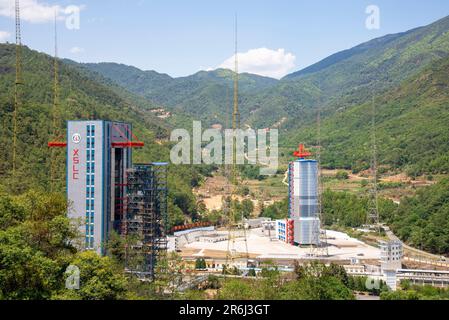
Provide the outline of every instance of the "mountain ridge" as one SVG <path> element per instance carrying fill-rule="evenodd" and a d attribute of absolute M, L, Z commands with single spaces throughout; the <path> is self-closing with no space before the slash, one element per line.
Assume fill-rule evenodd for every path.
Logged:
<path fill-rule="evenodd" d="M 346 50 L 334 54 L 308 67 L 292 73 L 279 80 L 247 74 L 239 74 L 239 104 L 243 123 L 247 123 L 254 127 L 269 127 L 286 118 L 281 126 L 287 130 L 295 129 L 314 120 L 316 116 L 316 106 L 320 103 L 323 110 L 323 117 L 332 116 L 336 112 L 364 102 L 373 94 L 380 94 L 419 72 L 432 62 L 449 55 L 449 16 L 428 25 L 395 34 L 391 34 L 373 39 Z M 190 76 L 177 78 L 164 78 L 133 69 L 137 73 L 133 81 L 128 81 L 129 75 L 125 70 L 116 70 L 115 74 L 109 77 L 132 92 L 141 95 L 155 104 L 176 112 L 184 113 L 199 120 L 205 121 L 209 124 L 218 123 L 225 124 L 226 118 L 223 114 L 232 100 L 232 71 L 226 71 L 229 75 L 223 78 L 215 76 L 221 69 L 210 72 L 200 71 Z M 107 77 L 107 70 L 102 70 L 94 65 L 86 65 L 87 68 L 95 69 Z M 146 77 L 150 77 L 149 81 L 141 81 Z"/>

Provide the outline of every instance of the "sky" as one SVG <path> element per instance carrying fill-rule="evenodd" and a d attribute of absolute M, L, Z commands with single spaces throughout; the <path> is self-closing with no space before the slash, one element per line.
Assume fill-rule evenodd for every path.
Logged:
<path fill-rule="evenodd" d="M 176 77 L 191 75 L 201 70 L 211 70 L 219 67 L 233 68 L 235 15 L 238 21 L 238 47 L 239 71 L 279 78 L 317 62 L 332 54 L 352 47 L 368 40 L 388 34 L 402 32 L 416 27 L 423 26 L 449 15 L 449 1 L 442 0 L 257 0 L 69 0 L 21 0 L 22 18 L 22 43 L 33 49 L 51 54 L 54 52 L 54 16 L 57 11 L 58 47 L 58 56 L 81 62 L 116 62 L 135 66 L 143 70 L 153 70 Z M 14 0 L 0 0 L 0 42 L 14 42 Z"/>

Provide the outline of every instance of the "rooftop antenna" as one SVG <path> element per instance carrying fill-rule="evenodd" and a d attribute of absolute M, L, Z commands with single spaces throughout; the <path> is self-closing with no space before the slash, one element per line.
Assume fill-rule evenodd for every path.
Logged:
<path fill-rule="evenodd" d="M 20 91 L 19 86 L 23 85 L 22 78 L 22 54 L 21 31 L 20 8 L 20 4 L 19 0 L 15 0 L 15 13 L 16 49 L 16 69 L 15 88 L 14 101 L 13 124 L 13 139 L 12 162 L 12 173 L 15 177 L 17 165 L 16 160 L 17 156 L 17 152 L 18 118 L 18 112 L 20 105 Z"/>
<path fill-rule="evenodd" d="M 238 103 L 238 29 L 237 13 L 235 16 L 235 52 L 234 56 L 235 60 L 234 81 L 234 98 L 232 126 L 233 131 L 235 135 L 237 129 L 240 129 L 240 115 Z M 229 266 L 229 261 L 232 265 L 235 260 L 242 257 L 242 255 L 237 254 L 235 246 L 238 226 L 235 209 L 232 208 L 232 202 L 229 212 L 229 232 L 226 259 L 226 265 Z M 234 186 L 231 195 L 231 201 L 238 185 L 236 162 L 236 140 L 233 134 L 233 150 L 232 179 Z M 243 254 L 243 258 L 245 258 L 247 263 L 249 259 L 247 238 L 246 235 L 246 231 L 244 225 L 242 224 L 242 230 L 245 246 L 245 253 Z M 242 221 L 243 223 L 243 212 L 242 214 Z"/>

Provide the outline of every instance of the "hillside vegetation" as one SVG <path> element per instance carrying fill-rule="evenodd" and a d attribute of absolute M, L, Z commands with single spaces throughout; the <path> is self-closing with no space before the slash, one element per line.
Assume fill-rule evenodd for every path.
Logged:
<path fill-rule="evenodd" d="M 406 198 L 399 207 L 387 220 L 391 226 L 393 231 L 402 239 L 412 246 L 416 248 L 439 254 L 449 254 L 449 179 L 445 179 L 439 183 L 426 189 L 420 190 L 416 197 Z"/>
<path fill-rule="evenodd" d="M 317 106 L 321 106 L 323 123 L 324 164 L 330 168 L 350 168 L 356 172 L 366 169 L 371 155 L 371 114 L 373 95 L 377 111 L 377 124 L 380 162 L 395 168 L 406 170 L 412 175 L 427 173 L 443 173 L 448 171 L 448 118 L 447 73 L 449 50 L 449 16 L 427 26 L 375 39 L 335 54 L 309 67 L 289 75 L 279 81 L 272 79 L 246 74 L 240 75 L 240 107 L 243 124 L 247 123 L 256 128 L 269 127 L 278 124 L 281 130 L 280 145 L 288 149 L 294 149 L 300 141 L 316 145 L 316 124 Z M 232 102 L 232 71 L 221 69 L 209 72 L 203 71 L 188 77 L 174 78 L 151 71 L 142 71 L 127 65 L 109 64 L 85 64 L 81 66 L 98 73 L 155 104 L 212 124 L 218 122 L 224 124 Z"/>
<path fill-rule="evenodd" d="M 121 64 L 107 63 L 97 64 L 80 64 L 85 68 L 98 73 L 133 92 L 140 95 L 155 104 L 169 109 L 176 113 L 184 113 L 209 124 L 220 123 L 224 125 L 226 121 L 226 113 L 232 105 L 234 71 L 219 69 L 212 71 L 201 71 L 190 76 L 178 78 L 173 78 L 167 75 L 158 73 L 154 71 L 143 71 L 133 67 Z M 245 100 L 262 90 L 271 87 L 279 81 L 275 79 L 244 73 L 239 75 L 240 100 L 243 105 Z M 242 108 L 243 118 L 248 117 L 250 109 Z"/>

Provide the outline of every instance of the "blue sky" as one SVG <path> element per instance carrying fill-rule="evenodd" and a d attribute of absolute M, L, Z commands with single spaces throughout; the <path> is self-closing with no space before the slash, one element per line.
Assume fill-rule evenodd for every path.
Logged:
<path fill-rule="evenodd" d="M 22 0 L 23 12 L 23 43 L 34 49 L 49 53 L 53 53 L 53 22 L 51 17 L 56 5 L 61 18 L 58 22 L 60 56 L 83 62 L 119 62 L 176 76 L 186 76 L 205 69 L 228 65 L 234 50 L 234 16 L 237 11 L 239 23 L 239 48 L 242 71 L 250 71 L 280 78 L 285 73 L 298 70 L 337 52 L 382 35 L 400 32 L 431 23 L 449 14 L 449 1 L 445 0 L 368 0 L 242 0 L 238 1 L 198 0 L 81 0 L 64 1 Z M 0 41 L 14 41 L 13 0 L 0 0 Z M 70 5 L 81 6 L 79 30 L 68 30 L 65 25 L 63 9 Z M 365 11 L 368 5 L 377 5 L 380 10 L 380 30 L 369 30 L 364 26 L 368 15 Z"/>

